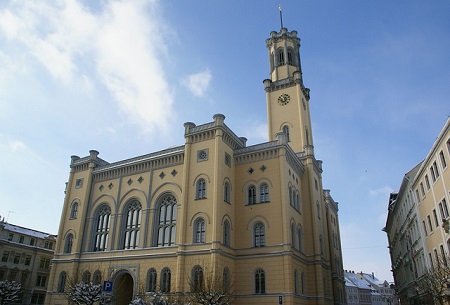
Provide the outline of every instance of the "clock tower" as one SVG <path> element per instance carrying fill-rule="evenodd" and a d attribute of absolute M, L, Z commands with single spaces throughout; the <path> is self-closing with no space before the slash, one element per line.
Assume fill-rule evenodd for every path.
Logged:
<path fill-rule="evenodd" d="M 310 117 L 309 102 L 310 98 L 309 89 L 304 86 L 303 82 L 300 58 L 300 39 L 297 35 L 297 31 L 293 31 L 289 32 L 286 28 L 282 27 L 280 32 L 271 31 L 270 36 L 266 41 L 268 52 L 270 71 L 270 78 L 263 81 L 266 95 L 269 141 L 272 141 L 276 139 L 275 135 L 280 132 L 286 133 L 288 137 L 289 143 L 294 152 L 304 152 L 307 146 L 312 147 L 313 143 Z"/>

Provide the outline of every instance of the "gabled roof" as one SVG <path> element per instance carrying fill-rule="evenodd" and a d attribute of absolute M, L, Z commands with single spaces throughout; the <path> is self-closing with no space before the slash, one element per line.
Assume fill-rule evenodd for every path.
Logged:
<path fill-rule="evenodd" d="M 27 228 L 11 224 L 4 222 L 3 225 L 4 226 L 4 230 L 19 234 L 30 236 L 32 237 L 44 239 L 50 237 L 54 237 L 54 235 L 47 233 Z"/>

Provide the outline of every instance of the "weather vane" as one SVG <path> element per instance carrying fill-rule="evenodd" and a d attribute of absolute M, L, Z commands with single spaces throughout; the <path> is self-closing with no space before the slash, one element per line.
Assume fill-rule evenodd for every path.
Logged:
<path fill-rule="evenodd" d="M 283 28 L 283 24 L 282 13 L 282 7 L 280 3 L 279 6 L 278 5 L 280 16 L 281 28 Z"/>

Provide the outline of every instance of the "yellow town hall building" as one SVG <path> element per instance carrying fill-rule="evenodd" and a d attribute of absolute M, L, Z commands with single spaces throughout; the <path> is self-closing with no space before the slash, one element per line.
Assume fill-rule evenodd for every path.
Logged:
<path fill-rule="evenodd" d="M 201 274 L 210 274 L 232 285 L 233 304 L 344 304 L 345 290 L 338 216 L 338 205 L 322 185 L 322 163 L 315 158 L 311 125 L 309 88 L 304 87 L 299 54 L 300 40 L 296 32 L 283 28 L 278 32 L 271 32 L 267 42 L 271 78 L 263 81 L 266 96 L 269 142 L 246 147 L 246 139 L 238 136 L 224 123 L 225 115 L 215 114 L 211 122 L 199 125 L 189 122 L 184 124 L 185 145 L 112 163 L 102 160 L 93 149 L 87 157 L 72 156 L 69 176 L 46 300 L 46 304 L 67 304 L 63 294 L 69 280 L 99 282 L 112 281 L 113 303 L 121 305 L 146 292 L 157 291 L 177 295 L 190 291 L 189 280 Z"/>

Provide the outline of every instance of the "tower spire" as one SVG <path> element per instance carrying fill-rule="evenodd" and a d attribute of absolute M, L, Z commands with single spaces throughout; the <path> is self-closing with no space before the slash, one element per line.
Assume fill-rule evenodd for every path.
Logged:
<path fill-rule="evenodd" d="M 282 13 L 282 7 L 280 3 L 278 7 L 280 16 L 281 29 L 283 28 L 283 24 Z"/>

